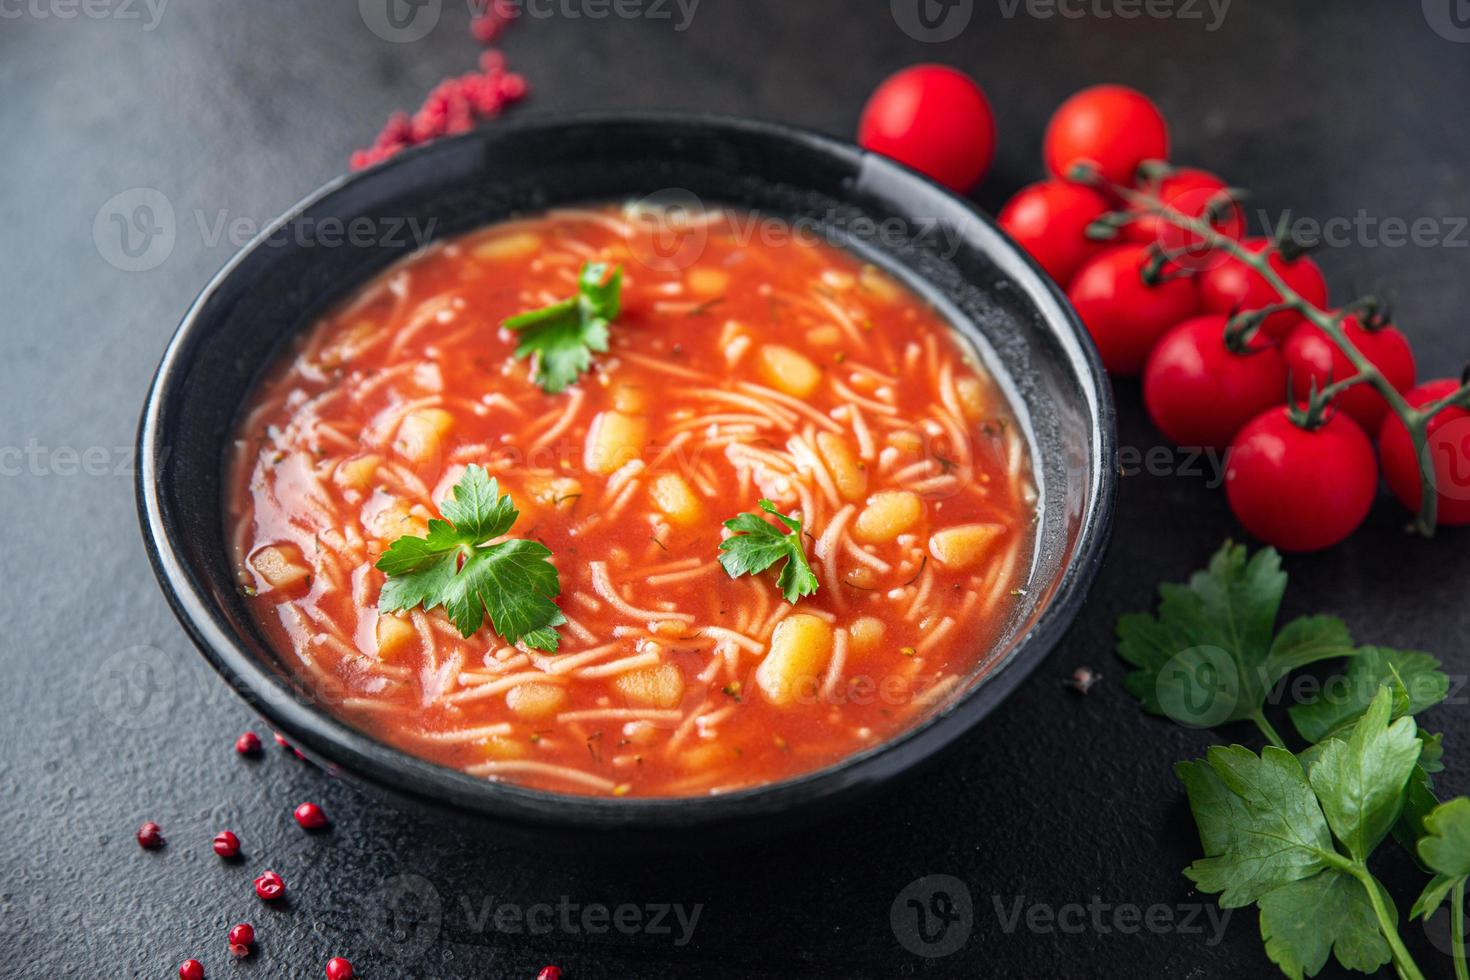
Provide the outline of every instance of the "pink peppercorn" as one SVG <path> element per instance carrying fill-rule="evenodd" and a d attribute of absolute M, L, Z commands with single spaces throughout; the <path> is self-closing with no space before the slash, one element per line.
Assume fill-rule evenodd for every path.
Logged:
<path fill-rule="evenodd" d="M 270 901 L 278 899 L 284 894 L 285 884 L 280 875 L 273 871 L 267 870 L 254 880 L 254 887 L 257 895 L 263 900 Z"/>
<path fill-rule="evenodd" d="M 223 830 L 213 838 L 212 847 L 215 853 L 222 858 L 232 858 L 238 856 L 240 849 L 240 842 L 238 836 L 231 831 Z"/>
<path fill-rule="evenodd" d="M 260 738 L 252 731 L 246 731 L 237 738 L 235 745 L 236 752 L 243 756 L 255 756 L 260 753 L 262 745 Z"/>
<path fill-rule="evenodd" d="M 246 923 L 241 923 L 232 927 L 228 933 L 229 951 L 234 958 L 242 958 L 249 955 L 255 939 L 255 933 L 253 927 Z"/>
<path fill-rule="evenodd" d="M 190 959 L 183 962 L 178 969 L 178 974 L 181 980 L 203 980 L 205 974 L 203 966 L 198 960 Z"/>
<path fill-rule="evenodd" d="M 537 980 L 561 980 L 561 971 L 559 967 L 552 965 L 548 965 L 540 970 L 537 975 Z"/>
<path fill-rule="evenodd" d="M 354 975 L 352 964 L 347 959 L 340 957 L 334 957 L 328 960 L 325 969 L 325 974 L 328 980 L 350 980 Z"/>
<path fill-rule="evenodd" d="M 293 813 L 295 820 L 305 830 L 317 830 L 326 826 L 328 822 L 326 815 L 320 806 L 311 802 L 305 802 L 296 807 Z"/>
<path fill-rule="evenodd" d="M 159 825 L 151 820 L 141 825 L 136 834 L 136 839 L 141 847 L 148 850 L 157 849 L 163 846 L 165 842 Z"/>

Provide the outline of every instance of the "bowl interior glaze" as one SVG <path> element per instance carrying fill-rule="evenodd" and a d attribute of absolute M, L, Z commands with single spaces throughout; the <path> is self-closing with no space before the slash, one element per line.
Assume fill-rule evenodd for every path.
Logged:
<path fill-rule="evenodd" d="M 713 825 L 763 832 L 813 819 L 932 757 L 990 711 L 1054 646 L 1077 611 L 1101 559 L 1110 525 L 1116 468 L 1112 409 L 1105 375 L 1085 334 L 1056 288 L 995 226 L 966 202 L 898 165 L 831 138 L 771 124 L 721 118 L 642 114 L 574 117 L 497 126 L 403 154 L 381 167 L 336 181 L 305 201 L 244 250 L 212 281 L 188 313 L 160 364 L 140 427 L 139 509 L 151 559 L 177 615 L 208 660 L 243 697 L 310 757 L 395 798 L 529 832 L 595 836 L 611 829 L 658 846 Z M 326 713 L 265 640 L 240 600 L 227 559 L 221 509 L 223 463 L 240 408 L 255 382 L 287 340 L 359 284 L 420 245 L 425 231 L 436 241 L 498 220 L 562 205 L 648 197 L 731 205 L 816 231 L 879 262 L 943 309 L 1000 378 L 1027 428 L 1042 495 L 1031 580 L 981 668 L 930 716 L 892 740 L 809 774 L 777 784 L 702 798 L 615 800 L 561 795 L 492 783 L 409 757 Z M 372 234 L 351 235 L 354 219 Z"/>

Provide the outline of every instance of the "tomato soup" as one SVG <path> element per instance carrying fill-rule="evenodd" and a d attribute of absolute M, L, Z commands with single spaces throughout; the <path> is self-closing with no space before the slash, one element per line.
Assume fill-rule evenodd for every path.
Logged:
<path fill-rule="evenodd" d="M 975 352 L 932 306 L 861 257 L 809 235 L 772 235 L 770 222 L 738 209 L 685 215 L 694 246 L 664 258 L 645 249 L 643 215 L 631 205 L 553 211 L 442 242 L 384 271 L 305 332 L 257 387 L 237 426 L 225 502 L 232 560 L 251 612 L 303 682 L 353 725 L 414 755 L 482 777 L 562 792 L 616 796 L 691 796 L 765 784 L 826 766 L 901 733 L 988 665 L 999 629 L 1029 575 L 1037 495 L 1026 440 L 1004 395 Z M 545 545 L 559 580 L 556 650 L 509 644 L 486 622 L 466 638 L 440 607 L 380 610 L 386 576 L 375 564 L 399 537 L 423 535 L 470 466 L 483 468 L 520 513 L 508 535 Z M 621 269 L 620 306 L 586 372 L 554 393 L 537 382 L 537 358 L 515 355 L 521 336 L 503 326 L 509 318 L 575 296 L 586 263 Z M 727 521 L 745 512 L 777 524 L 759 501 L 802 523 L 798 540 L 817 590 L 788 603 L 778 583 L 779 566 L 733 578 L 720 563 Z"/>

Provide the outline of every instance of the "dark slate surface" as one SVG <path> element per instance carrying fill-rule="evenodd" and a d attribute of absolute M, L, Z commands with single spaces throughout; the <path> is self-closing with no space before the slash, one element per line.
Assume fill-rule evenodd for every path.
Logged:
<path fill-rule="evenodd" d="M 1234 530 L 1222 497 L 1197 475 L 1139 474 L 1123 482 L 1113 553 L 1069 642 L 939 770 L 837 823 L 775 843 L 669 862 L 632 854 L 622 861 L 507 850 L 490 834 L 453 831 L 396 813 L 276 751 L 248 765 L 234 758 L 230 742 L 253 719 L 198 659 L 157 593 L 135 528 L 128 450 L 142 393 L 169 334 L 191 298 L 242 236 L 333 175 L 392 109 L 412 104 L 439 76 L 471 65 L 466 5 L 445 1 L 440 25 L 419 43 L 387 44 L 368 30 L 351 0 L 218 0 L 83 7 L 57 0 L 0 6 L 0 278 L 4 348 L 0 364 L 0 587 L 0 975 L 164 977 L 188 954 L 204 958 L 212 976 L 315 977 L 334 951 L 356 959 L 363 977 L 529 977 L 548 961 L 568 977 L 1253 977 L 1269 975 L 1252 915 L 1235 913 L 1220 934 L 1179 870 L 1198 849 L 1170 763 L 1201 751 L 1210 737 L 1144 718 L 1123 693 L 1109 638 L 1115 615 L 1148 605 L 1154 582 L 1188 573 Z M 1323 258 L 1334 290 L 1390 285 L 1428 373 L 1452 374 L 1466 355 L 1467 86 L 1470 48 L 1447 15 L 1452 1 L 1328 5 L 1236 0 L 1219 23 L 1204 3 L 1181 7 L 1202 17 L 1033 16 L 1053 8 L 979 1 L 969 27 L 948 43 L 919 43 L 898 30 L 887 3 L 704 0 L 685 31 L 672 19 L 529 18 L 507 37 L 506 50 L 537 88 L 524 113 L 591 107 L 680 107 L 767 116 L 847 135 L 870 86 L 912 60 L 945 59 L 974 71 L 995 101 L 1002 142 L 994 174 L 979 196 L 991 208 L 1035 172 L 1045 116 L 1073 88 L 1109 78 L 1146 88 L 1170 114 L 1180 160 L 1211 165 L 1258 193 L 1252 208 L 1338 220 L 1347 230 Z M 1400 535 L 1403 514 L 1385 500 L 1358 537 L 1328 554 L 1291 561 L 1290 610 L 1340 612 L 1361 638 L 1429 649 L 1464 671 L 1466 533 L 1418 543 Z M 175 247 L 157 269 L 128 273 L 106 262 L 93 240 L 93 219 L 112 196 L 141 186 L 161 191 L 178 215 Z M 958 877 L 971 893 L 973 928 L 959 950 L 941 958 L 910 953 L 890 925 L 890 909 L 912 881 L 937 874 Z M 691 940 L 660 932 L 590 934 L 577 916 L 591 904 L 699 908 Z M 1436 712 L 1451 749 L 1445 787 L 1465 792 L 1470 719 L 1459 705 Z M 1124 446 L 1155 447 L 1133 385 L 1120 386 Z M 235 966 L 224 955 L 224 928 L 243 917 L 258 926 L 258 956 Z M 289 823 L 289 807 L 312 797 L 336 818 L 333 832 L 309 838 Z M 248 882 L 265 865 L 286 875 L 291 902 L 263 910 Z M 1426 972 L 1446 977 L 1450 964 L 1417 923 L 1403 930 Z M 528 936 L 496 909 L 552 905 L 549 931 Z M 1430 219 L 1435 244 L 1394 246 L 1388 220 Z M 225 825 L 243 836 L 246 860 L 222 868 L 207 843 Z M 1419 879 L 1390 847 L 1382 871 L 1395 895 L 1416 892 Z M 131 831 L 146 818 L 161 821 L 171 842 L 161 854 L 140 852 Z M 1101 669 L 1105 680 L 1083 699 L 1060 683 L 1079 664 Z M 1167 906 L 1173 924 L 1127 932 L 1131 907 Z M 1050 908 L 1075 929 L 1042 933 L 1026 925 Z"/>

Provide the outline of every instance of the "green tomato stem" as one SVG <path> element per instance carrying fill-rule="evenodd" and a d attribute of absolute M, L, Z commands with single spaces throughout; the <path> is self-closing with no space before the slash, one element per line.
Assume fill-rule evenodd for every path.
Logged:
<path fill-rule="evenodd" d="M 1294 310 L 1323 332 L 1352 364 L 1361 380 L 1376 390 L 1408 430 L 1420 467 L 1421 489 L 1420 508 L 1410 528 L 1425 537 L 1433 536 L 1437 522 L 1437 489 L 1434 462 L 1427 448 L 1427 423 L 1438 411 L 1450 405 L 1470 406 L 1470 381 L 1447 396 L 1415 410 L 1406 399 L 1347 337 L 1343 325 L 1345 311 L 1357 307 L 1352 303 L 1340 314 L 1329 313 L 1307 300 L 1289 286 L 1269 263 L 1269 251 L 1258 253 L 1249 251 L 1237 240 L 1220 233 L 1208 222 L 1182 213 L 1152 193 L 1109 184 L 1109 188 L 1120 199 L 1144 213 L 1155 215 L 1173 226 L 1196 236 L 1203 245 L 1223 252 L 1259 274 L 1280 297 L 1282 307 Z M 1094 177 L 1093 184 L 1103 183 Z"/>

